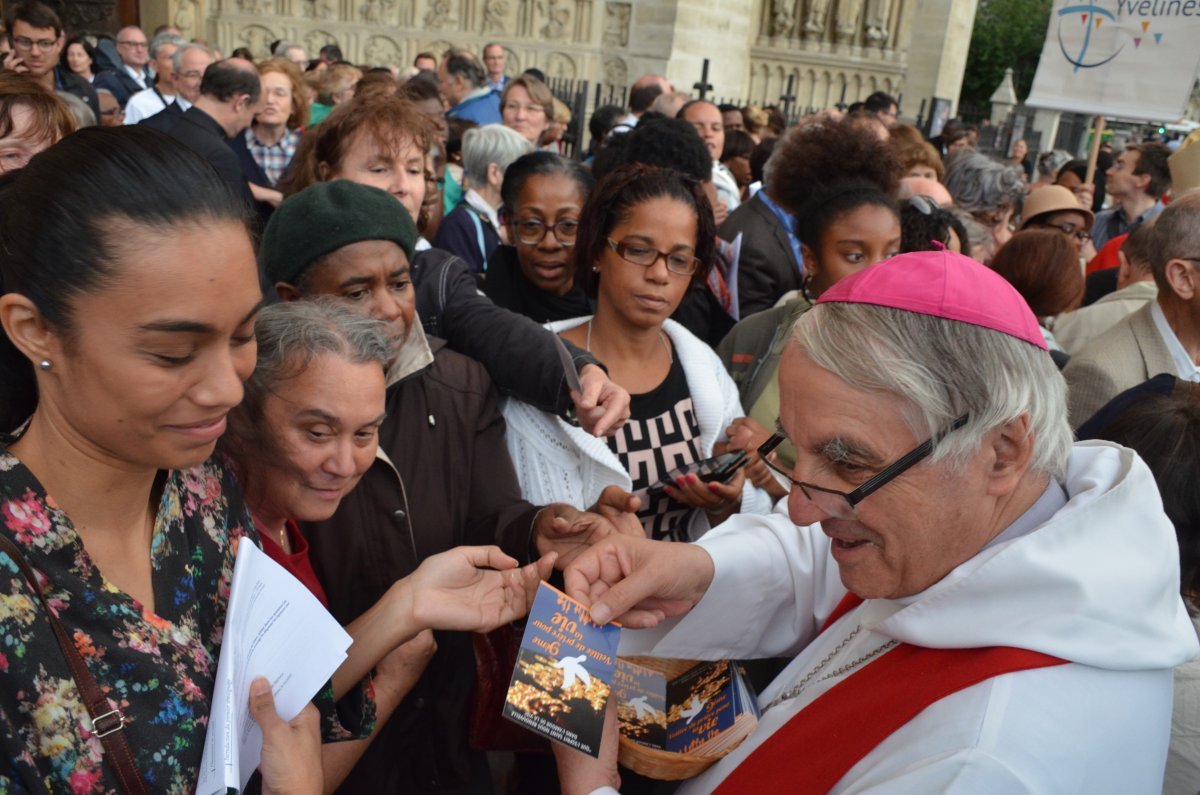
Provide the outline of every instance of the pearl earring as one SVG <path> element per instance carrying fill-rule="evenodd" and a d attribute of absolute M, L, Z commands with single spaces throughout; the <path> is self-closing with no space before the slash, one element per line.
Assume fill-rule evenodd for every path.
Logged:
<path fill-rule="evenodd" d="M 48 359 L 42 359 L 39 363 L 39 367 L 44 371 L 49 371 L 52 367 L 52 362 Z"/>

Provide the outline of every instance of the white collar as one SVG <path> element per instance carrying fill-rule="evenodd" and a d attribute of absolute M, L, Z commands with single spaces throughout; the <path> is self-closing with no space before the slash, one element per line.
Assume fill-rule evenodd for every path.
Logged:
<path fill-rule="evenodd" d="M 1167 321 L 1159 303 L 1151 300 L 1151 316 L 1155 325 L 1169 352 L 1178 377 L 1184 380 L 1192 382 L 1200 382 L 1200 369 L 1188 354 Z"/>
<path fill-rule="evenodd" d="M 469 188 L 464 195 L 464 199 L 468 205 L 470 207 L 483 215 L 498 233 L 500 226 L 498 218 L 497 209 L 493 207 L 479 194 L 473 188 Z"/>
<path fill-rule="evenodd" d="M 149 88 L 148 77 L 149 75 L 147 70 L 144 66 L 140 73 L 132 66 L 122 63 L 123 67 L 128 74 L 140 85 L 144 88 Z"/>

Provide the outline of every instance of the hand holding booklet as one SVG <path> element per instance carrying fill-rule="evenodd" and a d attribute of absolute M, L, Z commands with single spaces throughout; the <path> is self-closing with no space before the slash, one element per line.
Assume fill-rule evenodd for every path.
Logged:
<path fill-rule="evenodd" d="M 317 599 L 301 582 L 244 537 L 238 547 L 197 790 L 198 795 L 222 795 L 231 789 L 240 793 L 258 766 L 263 746 L 263 734 L 249 712 L 250 683 L 261 675 L 271 682 L 277 711 L 284 720 L 291 720 L 310 702 L 346 658 L 352 639 Z"/>
<path fill-rule="evenodd" d="M 540 586 L 532 606 L 503 711 L 503 716 L 549 739 L 598 758 L 604 720 L 620 631 L 616 624 L 600 625 L 592 622 L 588 608 L 544 582 Z"/>

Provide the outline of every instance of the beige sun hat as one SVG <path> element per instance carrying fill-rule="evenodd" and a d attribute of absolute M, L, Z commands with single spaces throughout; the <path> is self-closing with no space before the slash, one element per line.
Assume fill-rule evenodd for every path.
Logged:
<path fill-rule="evenodd" d="M 1091 210 L 1082 206 L 1076 196 L 1070 189 L 1057 185 L 1049 185 L 1032 192 L 1025 201 L 1023 207 L 1021 229 L 1025 229 L 1035 218 L 1054 212 L 1073 211 L 1082 213 L 1086 216 L 1089 229 L 1094 221 L 1094 215 Z"/>

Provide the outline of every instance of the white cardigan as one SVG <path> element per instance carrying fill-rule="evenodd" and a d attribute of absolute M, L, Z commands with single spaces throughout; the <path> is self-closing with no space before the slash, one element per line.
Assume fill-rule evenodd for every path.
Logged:
<path fill-rule="evenodd" d="M 632 488 L 631 477 L 604 439 L 599 439 L 553 415 L 516 400 L 504 400 L 501 408 L 507 423 L 507 444 L 525 499 L 539 505 L 560 501 L 582 508 L 593 504 L 606 486 L 617 485 L 627 490 Z M 744 414 L 735 385 L 715 353 L 705 344 L 676 322 L 666 319 L 663 327 L 674 347 L 674 353 L 683 367 L 700 431 L 698 442 L 701 456 L 711 457 L 715 441 L 725 440 L 725 431 L 732 420 Z M 767 514 L 773 506 L 766 492 L 753 487 L 747 479 L 743 492 L 742 512 Z M 697 539 L 710 529 L 704 511 L 694 511 L 688 527 L 688 538 Z M 547 328 L 556 333 L 585 323 L 591 318 L 583 317 L 547 324 Z"/>

